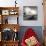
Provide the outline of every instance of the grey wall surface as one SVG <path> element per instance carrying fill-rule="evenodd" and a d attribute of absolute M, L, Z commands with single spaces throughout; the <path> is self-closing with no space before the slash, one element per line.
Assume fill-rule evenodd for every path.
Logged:
<path fill-rule="evenodd" d="M 21 41 L 23 37 L 25 32 L 28 28 L 32 28 L 36 33 L 38 38 L 41 43 L 43 42 L 43 32 L 42 34 L 43 31 L 41 26 L 31 26 L 33 27 L 29 26 L 21 26 L 20 29 L 19 33 L 19 37 L 20 41 Z"/>

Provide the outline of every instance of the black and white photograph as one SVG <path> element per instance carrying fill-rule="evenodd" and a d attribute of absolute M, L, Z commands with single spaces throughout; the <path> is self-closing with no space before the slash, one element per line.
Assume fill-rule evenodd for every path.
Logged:
<path fill-rule="evenodd" d="M 26 20 L 37 20 L 37 16 L 38 16 L 37 10 L 38 10 L 36 6 L 24 6 L 23 9 L 23 19 Z"/>

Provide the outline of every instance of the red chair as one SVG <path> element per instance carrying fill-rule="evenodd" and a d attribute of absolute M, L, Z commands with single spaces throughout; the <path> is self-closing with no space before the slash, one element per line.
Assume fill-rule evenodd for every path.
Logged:
<path fill-rule="evenodd" d="M 36 37 L 37 37 L 36 33 L 34 32 L 32 28 L 31 28 L 27 29 L 27 31 L 25 33 L 24 37 L 22 39 L 21 46 L 27 46 L 25 42 L 26 38 L 27 40 L 28 38 L 33 36 L 37 39 Z M 35 46 L 41 46 L 40 42 L 37 40 L 38 42 L 37 43 Z"/>

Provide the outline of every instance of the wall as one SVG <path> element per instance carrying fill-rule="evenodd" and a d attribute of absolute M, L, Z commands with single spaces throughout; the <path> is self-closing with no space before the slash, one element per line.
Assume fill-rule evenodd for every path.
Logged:
<path fill-rule="evenodd" d="M 17 0 L 19 8 L 19 24 L 22 26 L 43 26 L 44 22 L 43 24 L 43 16 L 44 18 L 43 13 L 43 9 L 42 2 L 44 1 L 40 0 Z M 24 21 L 23 18 L 23 6 L 37 6 L 38 8 L 38 20 L 34 21 Z M 16 0 L 8 0 L 10 1 L 6 0 L 0 0 L 0 6 L 2 7 L 6 6 L 4 7 L 15 6 L 15 5 L 14 1 Z"/>
<path fill-rule="evenodd" d="M 23 39 L 24 34 L 27 30 L 28 28 L 32 28 L 35 33 L 36 33 L 38 38 L 41 43 L 43 43 L 43 39 L 42 28 L 41 26 L 21 26 L 19 33 L 19 38 L 21 43 L 22 37 Z"/>
<path fill-rule="evenodd" d="M 23 26 L 43 26 L 43 11 L 42 0 L 24 0 L 23 5 L 19 6 L 21 7 L 20 10 L 20 18 L 19 21 L 20 19 L 20 24 Z M 37 6 L 38 8 L 38 20 L 36 21 L 24 21 L 23 18 L 23 6 Z"/>

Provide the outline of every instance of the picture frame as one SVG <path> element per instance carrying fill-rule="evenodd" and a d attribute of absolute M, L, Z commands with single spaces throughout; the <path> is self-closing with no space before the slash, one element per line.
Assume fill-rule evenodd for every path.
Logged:
<path fill-rule="evenodd" d="M 16 15 L 18 12 L 14 10 L 10 10 L 9 13 L 11 15 Z"/>
<path fill-rule="evenodd" d="M 37 20 L 38 18 L 37 19 L 38 14 L 38 10 L 37 6 L 23 6 L 23 19 L 26 20 Z"/>
<path fill-rule="evenodd" d="M 9 10 L 2 10 L 2 15 L 9 15 Z"/>

